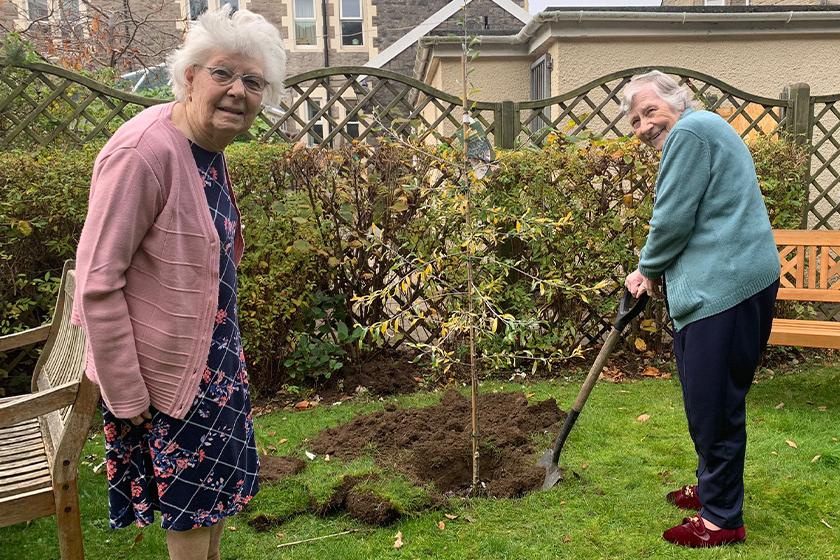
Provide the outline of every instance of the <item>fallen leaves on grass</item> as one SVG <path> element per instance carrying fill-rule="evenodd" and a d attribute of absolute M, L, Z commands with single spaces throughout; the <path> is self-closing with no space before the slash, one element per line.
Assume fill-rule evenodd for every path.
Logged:
<path fill-rule="evenodd" d="M 784 408 L 784 402 L 780 402 L 779 404 L 775 406 L 776 411 L 777 410 L 780 410 Z"/>
<path fill-rule="evenodd" d="M 788 446 L 795 449 L 798 448 L 798 447 L 795 441 L 788 439 L 786 439 L 785 442 Z"/>
<path fill-rule="evenodd" d="M 648 377 L 657 377 L 661 376 L 662 372 L 658 368 L 651 366 L 646 366 L 642 372 L 642 375 Z"/>
<path fill-rule="evenodd" d="M 636 338 L 634 342 L 634 346 L 639 352 L 643 352 L 647 350 L 647 345 L 644 340 L 640 338 Z"/>
<path fill-rule="evenodd" d="M 305 410 L 316 407 L 319 403 L 315 400 L 309 401 L 311 400 L 304 400 L 295 404 L 294 407 L 297 410 Z"/>
<path fill-rule="evenodd" d="M 652 417 L 648 414 L 645 413 L 640 415 L 636 418 L 636 421 L 641 422 L 646 422 Z"/>
<path fill-rule="evenodd" d="M 402 547 L 404 543 L 403 540 L 403 535 L 401 531 L 398 531 L 395 536 L 395 541 L 393 545 L 393 548 L 398 549 Z"/>
<path fill-rule="evenodd" d="M 821 457 L 821 456 L 819 453 L 812 458 L 810 462 L 812 463 L 816 463 Z"/>
<path fill-rule="evenodd" d="M 833 526 L 828 523 L 825 519 L 821 519 L 820 522 L 827 527 L 831 529 L 833 529 Z"/>
<path fill-rule="evenodd" d="M 445 530 L 446 526 L 444 520 L 443 522 L 442 520 L 437 523 L 437 528 L 442 531 L 443 530 Z"/>
<path fill-rule="evenodd" d="M 600 373 L 600 378 L 613 383 L 618 383 L 622 381 L 625 375 L 621 370 L 614 366 L 608 366 Z"/>
<path fill-rule="evenodd" d="M 450 520 L 454 520 L 458 518 L 458 516 L 457 515 L 449 514 L 445 514 L 445 517 Z"/>

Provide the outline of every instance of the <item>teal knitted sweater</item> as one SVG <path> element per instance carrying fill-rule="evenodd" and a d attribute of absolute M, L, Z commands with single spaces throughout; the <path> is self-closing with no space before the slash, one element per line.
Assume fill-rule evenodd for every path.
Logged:
<path fill-rule="evenodd" d="M 639 271 L 648 278 L 656 279 L 664 276 L 669 311 L 677 331 L 695 321 L 729 309 L 767 287 L 780 277 L 780 264 L 766 209 L 761 195 L 751 154 L 742 139 L 724 119 L 712 112 L 687 109 L 671 130 L 664 145 L 656 187 L 656 197 L 647 241 L 640 254 Z"/>

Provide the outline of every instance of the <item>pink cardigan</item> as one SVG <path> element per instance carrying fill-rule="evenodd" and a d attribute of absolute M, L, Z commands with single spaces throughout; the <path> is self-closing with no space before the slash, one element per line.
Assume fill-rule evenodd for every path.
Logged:
<path fill-rule="evenodd" d="M 220 242 L 209 211 L 200 176 L 187 139 L 171 122 L 173 102 L 148 108 L 124 124 L 101 150 L 94 165 L 88 212 L 77 250 L 74 322 L 84 327 L 88 338 L 86 374 L 99 385 L 107 407 L 118 417 L 129 418 L 142 413 L 150 404 L 170 416 L 183 419 L 195 398 L 209 350 L 218 296 Z M 234 259 L 238 265 L 244 248 L 240 228 L 236 231 Z"/>

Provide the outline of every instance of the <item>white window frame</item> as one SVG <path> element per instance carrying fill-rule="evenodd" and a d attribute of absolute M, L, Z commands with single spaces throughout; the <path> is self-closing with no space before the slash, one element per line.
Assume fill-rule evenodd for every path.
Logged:
<path fill-rule="evenodd" d="M 304 49 L 309 48 L 318 48 L 318 15 L 319 9 L 317 0 L 309 0 L 312 4 L 312 12 L 313 14 L 311 18 L 302 18 L 297 16 L 296 9 L 298 0 L 292 0 L 291 4 L 292 18 L 292 28 L 293 44 L 294 48 L 300 48 Z M 299 21 L 304 22 L 311 23 L 314 31 L 314 42 L 310 44 L 302 44 L 298 43 L 298 39 L 297 26 Z"/>
<path fill-rule="evenodd" d="M 235 1 L 239 4 L 235 9 L 246 9 L 249 3 L 245 0 L 205 0 L 207 5 L 207 10 L 214 10 L 219 9 L 224 5 Z M 181 0 L 182 12 L 188 27 L 189 22 L 197 20 L 198 15 L 193 17 L 191 10 L 190 0 Z M 178 27 L 184 27 L 180 22 Z"/>
<path fill-rule="evenodd" d="M 323 114 L 321 119 L 315 123 L 306 136 L 307 145 L 311 147 L 319 145 L 330 133 L 329 123 Z M 305 112 L 305 119 L 307 123 L 323 108 L 324 99 L 316 98 L 309 98 L 303 105 L 306 107 Z M 313 132 L 317 133 L 318 139 Z M 315 129 L 320 128 L 320 130 Z"/>
<path fill-rule="evenodd" d="M 186 7 L 187 19 L 190 21 L 194 21 L 202 14 L 192 14 L 192 4 L 193 0 L 186 0 Z M 210 0 L 203 0 L 206 6 L 205 12 L 211 9 Z"/>
<path fill-rule="evenodd" d="M 359 10 L 359 16 L 348 17 L 344 15 L 343 10 L 345 0 L 339 0 L 339 7 L 340 15 L 339 19 L 340 41 L 340 48 L 345 49 L 365 46 L 364 13 L 364 0 L 351 0 L 358 2 Z M 359 44 L 344 44 L 344 37 L 343 26 L 344 22 L 358 22 L 361 26 L 361 40 Z"/>
<path fill-rule="evenodd" d="M 547 53 L 534 61 L 530 66 L 530 96 L 531 100 L 536 100 L 545 99 L 551 97 L 551 75 L 553 67 L 552 57 Z M 529 123 L 531 131 L 536 132 L 548 125 L 541 119 L 536 118 Z M 550 119 L 550 107 L 545 107 L 542 112 L 546 117 Z"/>
<path fill-rule="evenodd" d="M 50 4 L 49 0 L 26 0 L 25 3 L 28 21 L 32 22 L 37 20 L 41 20 L 45 21 L 50 15 Z M 45 11 L 44 15 L 39 16 L 35 17 L 32 13 L 32 5 L 37 3 L 42 3 Z"/>

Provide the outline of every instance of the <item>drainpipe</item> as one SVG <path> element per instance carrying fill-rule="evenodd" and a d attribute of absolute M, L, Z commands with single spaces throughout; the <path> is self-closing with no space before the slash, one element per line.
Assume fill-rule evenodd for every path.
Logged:
<path fill-rule="evenodd" d="M 324 61 L 324 66 L 325 68 L 329 67 L 329 43 L 328 39 L 329 33 L 328 21 L 327 6 L 327 0 L 322 0 L 321 5 L 322 10 L 323 28 Z"/>

